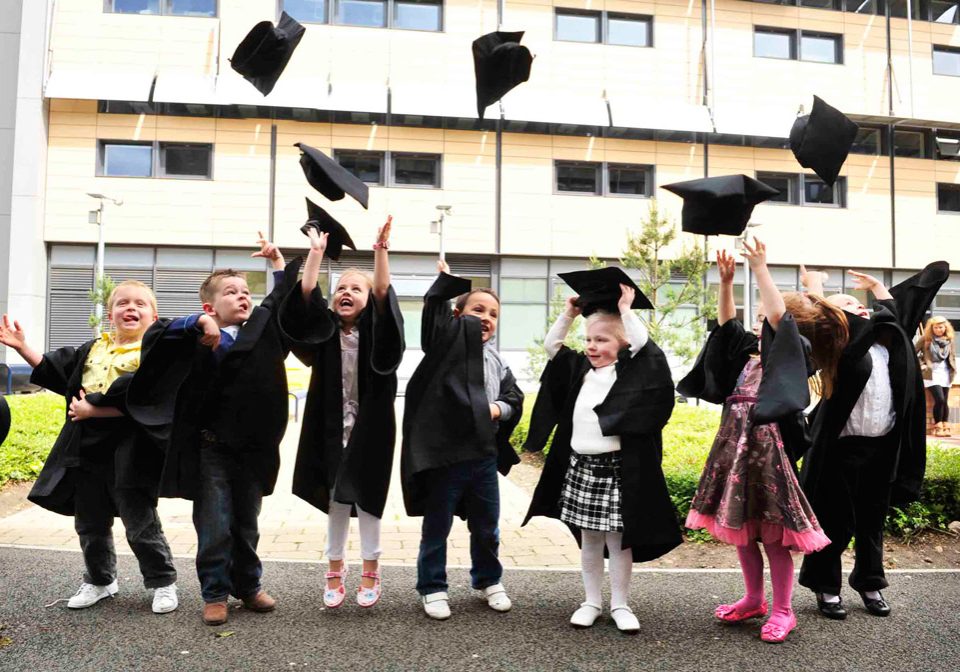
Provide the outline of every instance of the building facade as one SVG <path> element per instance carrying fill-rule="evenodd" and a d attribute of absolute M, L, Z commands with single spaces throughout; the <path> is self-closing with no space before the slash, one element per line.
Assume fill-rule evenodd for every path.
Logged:
<path fill-rule="evenodd" d="M 85 338 L 99 229 L 105 237 L 105 271 L 113 278 L 139 278 L 155 287 L 164 316 L 196 310 L 198 282 L 214 267 L 230 266 L 248 269 L 255 292 L 267 289 L 265 267 L 247 256 L 261 230 L 291 254 L 304 251 L 305 196 L 316 200 L 348 227 L 360 250 L 329 266 L 327 286 L 345 266 L 371 266 L 374 235 L 388 213 L 394 216 L 391 264 L 415 354 L 422 294 L 433 278 L 440 237 L 433 232 L 441 204 L 453 208 L 443 221 L 443 244 L 453 270 L 500 291 L 503 303 L 498 345 L 521 373 L 529 344 L 544 331 L 559 272 L 585 267 L 588 256 L 616 260 L 654 198 L 679 223 L 680 200 L 659 186 L 706 175 L 746 173 L 782 190 L 778 198 L 755 208 L 752 228 L 769 246 L 775 277 L 784 288 L 797 288 L 797 265 L 832 269 L 830 290 L 844 290 L 844 269 L 857 267 L 894 282 L 936 258 L 960 267 L 960 23 L 957 2 L 882 0 L 700 0 L 518 1 L 466 0 L 51 0 L 21 3 L 19 66 L 8 160 L 0 182 L 14 184 L 10 218 L 0 211 L 6 269 L 2 298 L 50 348 Z M 855 145 L 833 189 L 796 163 L 786 140 L 797 112 L 809 110 L 815 93 L 862 125 Z M 305 24 L 307 32 L 273 92 L 265 98 L 229 67 L 232 51 L 257 20 L 276 21 L 284 10 Z M 526 31 L 522 41 L 535 55 L 531 77 L 478 119 L 470 42 L 498 28 Z M 307 185 L 298 162 L 297 141 L 328 152 L 372 185 L 369 211 L 348 200 L 328 204 Z M 959 273 L 937 299 L 937 311 L 960 319 Z M 104 205 L 100 227 L 90 223 L 91 192 L 123 201 Z M 712 237 L 707 250 L 735 247 L 736 239 Z M 684 235 L 675 244 L 703 246 L 703 239 Z"/>

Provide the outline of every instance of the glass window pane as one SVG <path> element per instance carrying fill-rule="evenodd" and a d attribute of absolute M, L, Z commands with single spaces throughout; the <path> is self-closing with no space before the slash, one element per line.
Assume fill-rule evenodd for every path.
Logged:
<path fill-rule="evenodd" d="M 956 2 L 946 2 L 942 0 L 929 0 L 929 20 L 935 22 L 940 23 L 953 24 L 960 23 L 960 5 Z"/>
<path fill-rule="evenodd" d="M 404 323 L 404 335 L 407 348 L 414 348 L 419 349 L 421 346 L 421 316 L 423 305 L 423 299 L 412 299 L 408 300 L 400 300 L 399 305 Z"/>
<path fill-rule="evenodd" d="M 580 164 L 558 163 L 556 167 L 557 177 L 557 190 L 565 192 L 575 192 L 599 194 L 598 183 L 599 164 Z"/>
<path fill-rule="evenodd" d="M 839 63 L 841 60 L 839 56 L 840 51 L 839 44 L 839 38 L 831 36 L 825 36 L 805 33 L 801 35 L 801 43 L 800 56 L 802 60 L 815 62 L 830 63 Z"/>
<path fill-rule="evenodd" d="M 167 13 L 175 15 L 215 17 L 217 12 L 217 0 L 167 0 L 168 4 L 168 8 Z"/>
<path fill-rule="evenodd" d="M 933 68 L 934 74 L 960 76 L 960 50 L 953 51 L 943 47 L 934 47 L 933 52 Z"/>
<path fill-rule="evenodd" d="M 584 42 L 599 42 L 599 15 L 562 13 L 558 12 L 556 16 L 556 39 L 561 40 Z"/>
<path fill-rule="evenodd" d="M 607 26 L 607 43 L 614 45 L 639 46 L 643 47 L 650 46 L 651 42 L 650 35 L 651 21 L 646 18 L 639 18 L 623 16 L 609 15 Z"/>
<path fill-rule="evenodd" d="M 121 176 L 148 177 L 152 176 L 152 145 L 104 144 L 103 174 L 109 176 Z"/>
<path fill-rule="evenodd" d="M 185 144 L 181 145 L 165 144 L 161 146 L 163 173 L 168 176 L 181 176 L 208 177 L 210 173 L 210 164 L 212 149 L 210 145 L 193 145 Z"/>
<path fill-rule="evenodd" d="M 917 132 L 899 131 L 894 131 L 894 139 L 896 147 L 895 155 L 903 157 L 924 158 L 924 137 L 922 133 Z"/>
<path fill-rule="evenodd" d="M 297 21 L 315 23 L 324 23 L 327 21 L 326 14 L 326 0 L 283 0 L 282 9 Z"/>
<path fill-rule="evenodd" d="M 855 154 L 878 155 L 880 152 L 880 132 L 878 129 L 860 128 L 857 133 L 853 144 L 849 152 Z"/>
<path fill-rule="evenodd" d="M 525 349 L 534 344 L 535 339 L 542 339 L 546 333 L 547 305 L 515 305 L 503 304 L 501 308 L 499 324 L 499 343 L 501 348 L 508 349 Z"/>
<path fill-rule="evenodd" d="M 384 27 L 386 23 L 385 3 L 377 0 L 338 0 L 338 22 L 345 25 L 376 27 Z"/>
<path fill-rule="evenodd" d="M 935 304 L 937 308 L 960 308 L 960 295 L 950 294 L 941 294 L 936 295 Z"/>
<path fill-rule="evenodd" d="M 501 278 L 500 292 L 501 299 L 506 302 L 538 302 L 543 303 L 546 299 L 547 285 L 547 279 L 537 279 Z"/>
<path fill-rule="evenodd" d="M 411 185 L 439 187 L 439 158 L 435 156 L 415 155 L 395 155 L 393 156 L 394 176 L 394 183 L 400 185 Z"/>
<path fill-rule="evenodd" d="M 787 33 L 765 31 L 757 30 L 755 33 L 754 50 L 757 57 L 788 59 L 794 58 L 794 44 L 795 34 L 791 32 Z"/>
<path fill-rule="evenodd" d="M 792 204 L 795 204 L 795 189 L 796 175 L 758 172 L 756 179 L 781 192 L 767 200 L 769 202 Z"/>
<path fill-rule="evenodd" d="M 836 9 L 837 5 L 837 0 L 800 0 L 800 5 L 804 7 L 827 9 Z"/>
<path fill-rule="evenodd" d="M 804 202 L 810 204 L 833 204 L 837 203 L 835 196 L 835 189 L 825 183 L 816 176 L 804 176 Z M 838 180 L 835 186 L 839 187 L 840 181 Z"/>
<path fill-rule="evenodd" d="M 160 14 L 160 0 L 114 0 L 113 5 L 113 11 L 117 13 L 156 14 Z"/>
<path fill-rule="evenodd" d="M 896 18 L 907 18 L 907 0 L 888 0 L 890 3 L 890 16 Z M 921 17 L 920 6 L 920 0 L 912 0 L 911 4 L 912 8 L 913 19 L 918 21 Z"/>
<path fill-rule="evenodd" d="M 651 170 L 645 166 L 638 166 L 611 164 L 608 166 L 609 184 L 609 193 L 616 194 L 629 194 L 645 196 L 650 196 L 652 189 L 651 178 Z"/>
<path fill-rule="evenodd" d="M 383 185 L 383 154 L 376 152 L 345 152 L 335 151 L 335 157 L 336 161 L 366 184 Z"/>
<path fill-rule="evenodd" d="M 877 0 L 845 0 L 845 11 L 853 13 L 868 14 L 878 14 L 878 4 Z"/>
<path fill-rule="evenodd" d="M 938 210 L 950 212 L 960 212 L 960 185 L 948 184 L 938 184 Z"/>
<path fill-rule="evenodd" d="M 430 0 L 423 1 L 407 0 L 394 4 L 393 28 L 435 31 L 441 31 L 441 4 Z"/>

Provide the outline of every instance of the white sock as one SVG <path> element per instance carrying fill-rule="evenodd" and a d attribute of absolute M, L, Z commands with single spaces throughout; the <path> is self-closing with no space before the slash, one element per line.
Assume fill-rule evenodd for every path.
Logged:
<path fill-rule="evenodd" d="M 606 543 L 609 556 L 609 567 L 611 590 L 611 609 L 629 606 L 629 593 L 633 562 L 631 549 L 621 549 L 622 533 L 607 532 L 606 537 Z"/>
<path fill-rule="evenodd" d="M 581 553 L 582 575 L 585 593 L 585 602 L 600 608 L 602 603 L 603 560 L 604 538 L 604 532 L 581 530 Z"/>
<path fill-rule="evenodd" d="M 869 599 L 876 600 L 882 599 L 882 597 L 879 591 L 864 591 L 863 595 Z"/>
<path fill-rule="evenodd" d="M 828 593 L 822 593 L 822 601 L 828 603 L 840 603 L 840 596 Z"/>

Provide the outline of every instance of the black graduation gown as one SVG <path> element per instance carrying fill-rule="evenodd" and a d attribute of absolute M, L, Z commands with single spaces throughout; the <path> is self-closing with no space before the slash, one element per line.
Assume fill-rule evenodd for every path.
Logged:
<path fill-rule="evenodd" d="M 74 515 L 75 479 L 86 477 L 81 472 L 95 474 L 117 488 L 141 488 L 152 494 L 155 501 L 163 455 L 151 442 L 148 437 L 129 417 L 97 418 L 74 422 L 65 414 L 64 424 L 38 478 L 27 497 L 30 501 L 49 510 L 65 515 Z M 68 402 L 79 395 L 84 365 L 95 340 L 91 340 L 78 348 L 67 347 L 46 353 L 31 375 L 32 383 L 64 396 Z M 105 392 L 87 394 L 85 399 L 94 406 L 116 408 L 125 412 L 125 396 L 133 374 L 123 374 Z"/>
<path fill-rule="evenodd" d="M 664 555 L 682 542 L 677 516 L 668 492 L 662 469 L 662 430 L 671 416 L 674 404 L 674 389 L 667 358 L 656 344 L 650 341 L 632 358 L 628 349 L 621 351 L 616 364 L 617 378 L 605 400 L 595 408 L 603 435 L 620 437 L 622 466 L 621 471 L 622 516 L 624 526 L 622 548 L 631 548 L 634 563 L 648 561 Z M 540 515 L 559 519 L 561 494 L 570 459 L 574 406 L 585 376 L 592 366 L 586 356 L 563 346 L 558 354 L 549 361 L 541 377 L 541 385 L 534 408 L 524 449 L 533 452 L 542 450 L 555 426 L 554 438 L 525 520 L 524 525 L 534 516 Z M 580 544 L 580 531 L 571 525 L 571 530 Z"/>
<path fill-rule="evenodd" d="M 867 350 L 879 340 L 888 348 L 890 355 L 889 367 L 896 419 L 893 431 L 897 451 L 889 481 L 875 484 L 879 496 L 885 496 L 885 490 L 890 488 L 890 505 L 902 506 L 917 498 L 922 485 L 926 459 L 925 422 L 925 402 L 922 380 L 911 337 L 940 287 L 950 275 L 946 262 L 936 262 L 890 290 L 894 298 L 877 302 L 874 312 L 868 320 L 847 314 L 850 327 L 850 340 L 840 359 L 833 395 L 819 404 L 812 415 L 811 432 L 812 442 L 801 469 L 801 482 L 810 503 L 818 513 L 831 505 L 836 494 L 819 488 L 822 470 L 834 468 L 831 463 L 836 443 L 870 376 L 873 364 Z"/>
<path fill-rule="evenodd" d="M 523 394 L 510 370 L 501 382 L 499 400 L 508 404 L 514 411 L 509 419 L 498 423 L 492 422 L 484 382 L 483 348 L 480 321 L 472 316 L 454 317 L 449 301 L 464 292 L 464 279 L 441 273 L 426 294 L 422 317 L 421 341 L 424 357 L 413 374 L 406 388 L 401 457 L 401 476 L 406 512 L 412 516 L 423 515 L 427 490 L 424 480 L 430 470 L 472 460 L 496 456 L 500 473 L 506 475 L 519 458 L 508 440 L 522 416 Z"/>
<path fill-rule="evenodd" d="M 378 312 L 372 292 L 357 322 L 359 341 L 357 364 L 359 410 L 347 447 L 343 446 L 343 399 L 339 318 L 330 310 L 319 289 L 314 289 L 308 306 L 303 299 L 299 282 L 284 301 L 280 314 L 280 327 L 290 342 L 293 353 L 306 365 L 312 368 L 293 481 L 293 493 L 323 511 L 328 513 L 331 493 L 335 491 L 337 502 L 354 504 L 377 517 L 382 517 L 391 477 L 396 431 L 394 403 L 397 389 L 397 371 L 404 351 L 403 321 L 395 291 L 389 287 L 382 315 Z"/>
<path fill-rule="evenodd" d="M 737 320 L 729 320 L 712 331 L 691 370 L 677 385 L 677 391 L 685 397 L 696 398 L 716 404 L 724 404 L 735 388 L 740 375 L 750 358 L 759 352 L 761 357 L 762 377 L 754 412 L 757 425 L 776 421 L 787 453 L 795 462 L 806 451 L 808 444 L 803 411 L 810 404 L 808 377 L 813 374 L 809 358 L 810 345 L 808 340 L 799 334 L 797 324 L 790 313 L 784 313 L 775 332 L 765 320 L 760 340 Z"/>
<path fill-rule="evenodd" d="M 263 495 L 273 494 L 279 468 L 279 448 L 288 420 L 288 399 L 285 362 L 290 347 L 280 330 L 276 314 L 283 296 L 295 282 L 301 259 L 297 258 L 287 265 L 284 278 L 252 313 L 240 329 L 233 345 L 218 364 L 209 348 L 201 345 L 197 330 L 187 330 L 180 334 L 166 334 L 170 320 L 159 320 L 146 332 L 141 364 L 130 385 L 127 402 L 130 413 L 165 449 L 165 460 L 160 485 L 160 496 L 195 499 L 199 486 L 200 430 L 212 431 L 221 443 L 233 449 L 241 466 L 260 485 Z"/>

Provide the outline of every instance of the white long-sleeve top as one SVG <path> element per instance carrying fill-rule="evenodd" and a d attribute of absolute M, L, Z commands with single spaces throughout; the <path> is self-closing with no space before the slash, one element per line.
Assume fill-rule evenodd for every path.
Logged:
<path fill-rule="evenodd" d="M 875 344 L 869 348 L 868 352 L 873 364 L 870 376 L 843 429 L 840 434 L 841 437 L 850 436 L 875 437 L 883 436 L 892 430 L 896 422 L 892 387 L 889 372 L 889 352 L 883 345 Z"/>
<path fill-rule="evenodd" d="M 620 441 L 618 436 L 603 436 L 598 417 L 594 409 L 605 400 L 617 378 L 615 363 L 606 366 L 592 369 L 586 373 L 574 407 L 571 446 L 574 451 L 580 454 L 591 455 L 620 451 Z M 648 332 L 637 316 L 630 309 L 621 313 L 632 358 L 646 345 L 649 338 Z M 548 333 L 545 340 L 545 349 L 551 359 L 556 356 L 574 320 L 562 312 Z"/>

